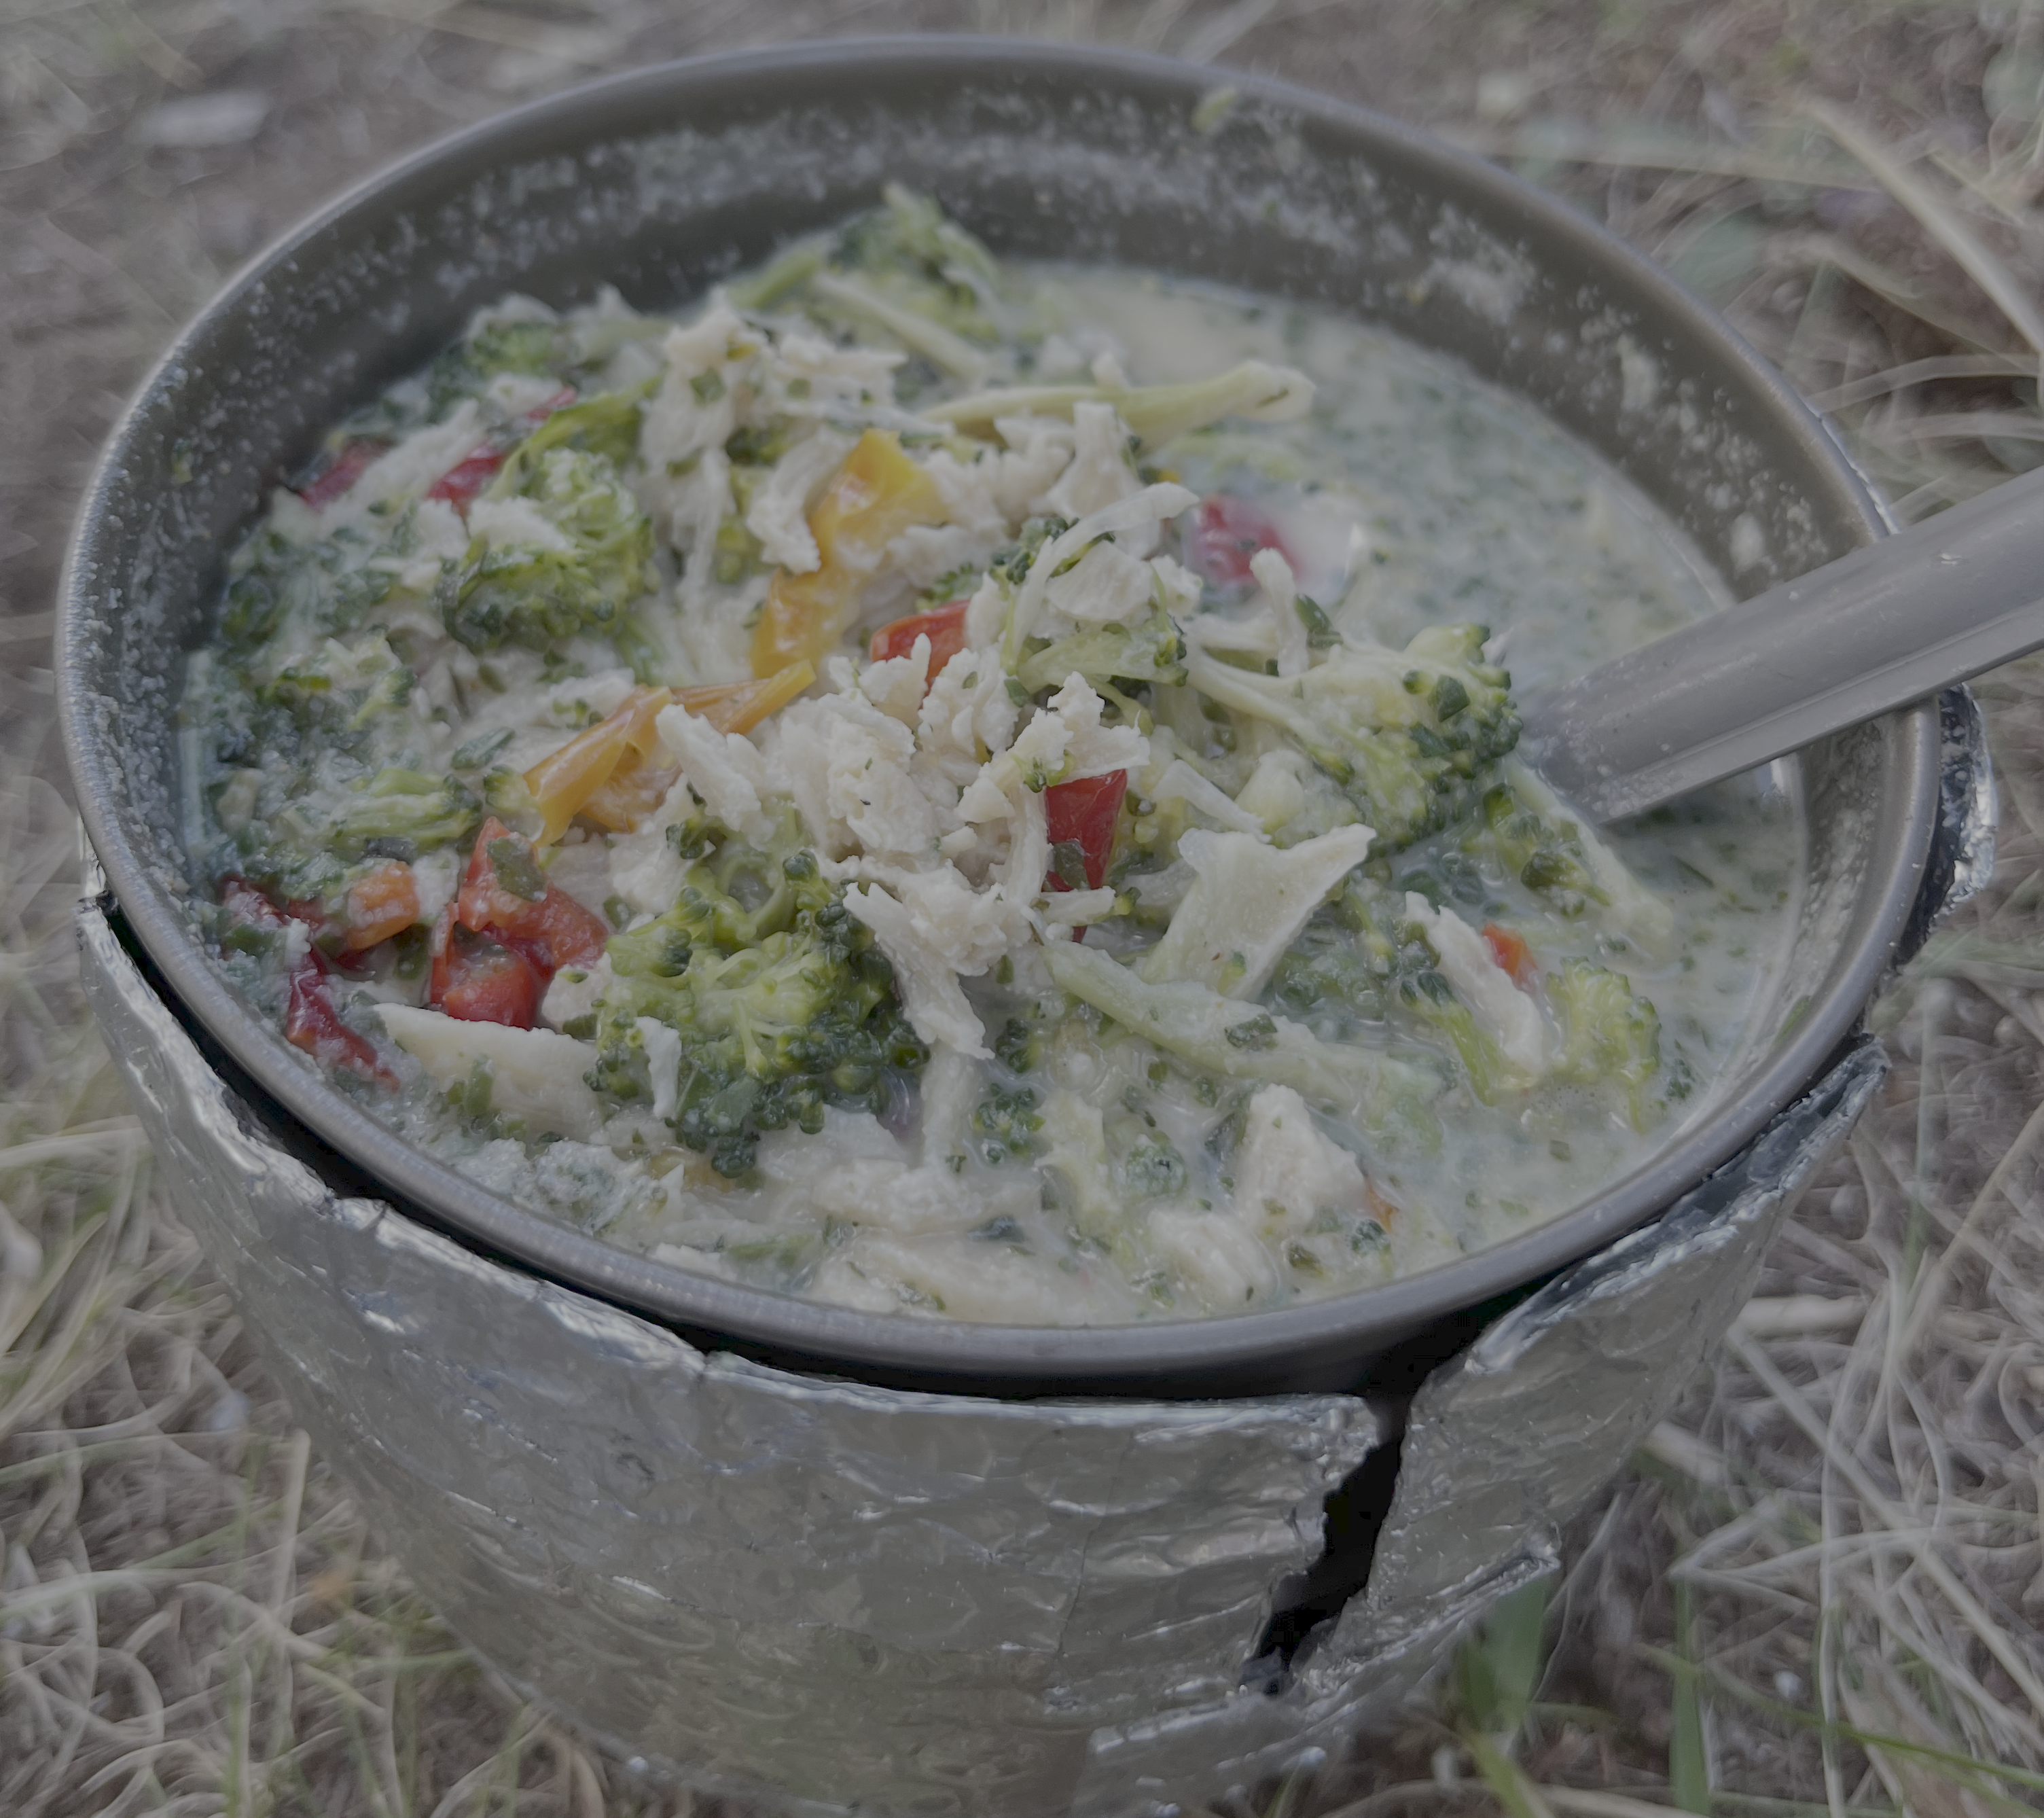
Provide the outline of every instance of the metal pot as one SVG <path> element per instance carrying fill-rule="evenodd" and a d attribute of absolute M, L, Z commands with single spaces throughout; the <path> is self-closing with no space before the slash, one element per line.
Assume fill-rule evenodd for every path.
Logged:
<path fill-rule="evenodd" d="M 609 282 L 642 306 L 674 306 L 798 234 L 869 204 L 889 179 L 926 190 L 1001 253 L 1121 260 L 1351 310 L 1446 352 L 1540 405 L 1631 476 L 1746 592 L 1757 591 L 1879 534 L 1877 504 L 1821 425 L 1716 317 L 1603 231 L 1516 180 L 1404 128 L 1280 85 L 1093 49 L 916 39 L 822 44 L 661 67 L 596 83 L 509 113 L 429 148 L 335 203 L 246 271 L 179 338 L 120 425 L 92 483 L 67 571 L 59 634 L 60 707 L 82 812 L 133 940 L 203 1048 L 325 1172 L 471 1246 L 656 1320 L 702 1346 L 800 1371 L 981 1395 L 1206 1396 L 1353 1387 L 1390 1355 L 1541 1281 L 1654 1216 L 1749 1143 L 1840 1047 L 1883 973 L 1916 897 L 1938 809 L 1938 717 L 1924 706 L 1807 750 L 1790 766 L 1808 809 L 1811 882 L 1776 1028 L 1699 1117 L 1590 1203 L 1495 1249 L 1343 1299 L 1195 1323 L 1058 1331 L 876 1317 L 712 1280 L 617 1251 L 496 1197 L 404 1143 L 341 1095 L 234 994 L 191 931 L 175 703 L 184 654 L 205 639 L 225 551 L 278 479 L 306 458 L 325 426 L 453 338 L 471 311 L 514 288 L 567 306 Z"/>

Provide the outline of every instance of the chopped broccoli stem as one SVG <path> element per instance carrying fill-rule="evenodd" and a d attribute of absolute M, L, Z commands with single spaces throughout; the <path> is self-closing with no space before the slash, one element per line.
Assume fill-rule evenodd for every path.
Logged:
<path fill-rule="evenodd" d="M 349 795 L 332 821 L 325 843 L 336 855 L 350 862 L 369 854 L 372 847 L 381 848 L 382 855 L 410 859 L 424 851 L 467 842 L 483 817 L 482 805 L 474 794 L 453 777 L 438 778 L 410 771 L 386 770 L 372 780 L 366 790 Z M 394 851 L 394 843 L 409 850 Z"/>
<path fill-rule="evenodd" d="M 1362 1117 L 1374 1128 L 1400 1130 L 1437 1143 L 1439 1132 L 1427 1105 L 1434 1082 L 1398 1060 L 1361 1047 L 1323 1043 L 1302 1026 L 1229 999 L 1201 985 L 1151 985 L 1093 947 L 1059 943 L 1045 948 L 1045 960 L 1057 985 L 1159 1048 L 1226 1078 L 1285 1084 L 1347 1115 Z"/>
<path fill-rule="evenodd" d="M 1025 658 L 1019 675 L 1024 689 L 1031 693 L 1062 684 L 1076 671 L 1097 690 L 1116 680 L 1132 683 L 1181 684 L 1185 678 L 1186 646 L 1176 624 L 1160 605 L 1143 623 L 1132 628 L 1111 623 L 1084 630 L 1051 644 Z"/>

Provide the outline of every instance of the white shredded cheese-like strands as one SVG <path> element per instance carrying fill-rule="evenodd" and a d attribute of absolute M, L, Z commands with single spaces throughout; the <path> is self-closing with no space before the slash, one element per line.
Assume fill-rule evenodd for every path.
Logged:
<path fill-rule="evenodd" d="M 1422 894 L 1408 891 L 1405 903 L 1408 917 L 1424 926 L 1444 976 L 1481 1024 L 1495 1038 L 1507 1062 L 1531 1078 L 1543 1074 L 1548 1063 L 1546 1031 L 1535 1001 L 1516 986 L 1509 974 L 1498 963 L 1481 936 L 1450 911 L 1434 909 Z"/>

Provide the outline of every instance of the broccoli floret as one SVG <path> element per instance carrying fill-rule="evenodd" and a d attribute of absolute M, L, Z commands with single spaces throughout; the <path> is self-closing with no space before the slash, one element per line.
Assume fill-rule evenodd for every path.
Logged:
<path fill-rule="evenodd" d="M 649 1097 L 662 1105 L 664 1082 L 655 1081 L 640 1018 L 655 1018 L 680 1037 L 679 1063 L 666 1115 L 682 1143 L 708 1153 L 715 1169 L 732 1178 L 751 1172 L 761 1133 L 793 1124 L 810 1134 L 821 1130 L 827 1105 L 882 1112 L 930 1057 L 900 1009 L 888 962 L 843 906 L 842 887 L 823 881 L 813 853 L 792 847 L 792 831 L 764 852 L 728 836 L 690 867 L 679 900 L 663 917 L 609 942 L 609 963 L 617 977 L 598 1005 L 599 1060 L 588 1076 L 591 1086 L 621 1097 Z"/>
<path fill-rule="evenodd" d="M 269 529 L 259 532 L 236 555 L 220 619 L 220 645 L 229 659 L 247 659 L 293 625 L 318 636 L 344 636 L 358 628 L 371 609 L 390 597 L 396 585 L 394 574 L 375 558 L 408 554 L 413 542 L 413 512 L 407 509 L 381 544 L 353 527 L 312 543 L 296 543 Z"/>
<path fill-rule="evenodd" d="M 897 185 L 887 187 L 882 206 L 859 217 L 833 238 L 817 237 L 790 248 L 755 277 L 730 287 L 730 300 L 741 311 L 798 307 L 834 329 L 851 326 L 863 338 L 875 325 L 917 357 L 896 374 L 897 393 L 905 399 L 939 372 L 978 382 L 990 364 L 990 352 L 1007 334 L 1027 339 L 1032 327 L 1002 293 L 999 267 L 986 248 L 944 216 L 935 203 Z"/>
<path fill-rule="evenodd" d="M 1592 901 L 1603 905 L 1609 899 L 1585 865 L 1580 833 L 1573 823 L 1551 823 L 1502 782 L 1486 790 L 1481 801 L 1483 824 L 1502 871 L 1542 896 L 1556 913 L 1569 918 L 1581 915 Z M 1472 851 L 1481 843 L 1480 839 L 1470 843 Z"/>
<path fill-rule="evenodd" d="M 1520 728 L 1505 672 L 1484 662 L 1482 627 L 1429 627 L 1402 652 L 1343 646 L 1297 678 L 1258 675 L 1203 656 L 1190 664 L 1190 682 L 1200 693 L 1236 711 L 1276 725 L 1335 782 L 1378 837 L 1377 853 L 1385 855 L 1448 825 L 1474 808 L 1493 778 L 1495 765 L 1516 745 Z"/>
<path fill-rule="evenodd" d="M 1010 1158 L 1026 1159 L 1040 1151 L 1043 1145 L 1039 1136 L 1045 1120 L 1037 1109 L 1038 1095 L 1033 1088 L 1025 1086 L 1005 1090 L 995 1087 L 974 1109 L 969 1120 L 982 1159 L 990 1166 L 997 1166 Z"/>
<path fill-rule="evenodd" d="M 520 490 L 571 546 L 565 552 L 514 544 L 474 544 L 460 569 L 442 581 L 440 610 L 449 633 L 472 650 L 483 652 L 510 643 L 544 651 L 582 632 L 609 632 L 623 622 L 626 605 L 654 585 L 651 525 L 610 459 L 591 451 L 556 447 L 541 454 L 531 466 Z"/>
<path fill-rule="evenodd" d="M 1472 1090 L 1483 1104 L 1496 1104 L 1506 1082 L 1523 1083 L 1508 1067 L 1496 1040 L 1478 1024 L 1471 1011 L 1456 995 L 1443 974 L 1431 967 L 1399 979 L 1397 993 L 1397 1004 L 1414 1020 L 1446 1040 L 1461 1062 Z"/>
<path fill-rule="evenodd" d="M 485 320 L 459 344 L 436 357 L 429 370 L 425 383 L 435 418 L 463 399 L 477 395 L 489 379 L 503 372 L 534 376 L 557 375 L 567 366 L 559 325 L 550 321 Z"/>
<path fill-rule="evenodd" d="M 1278 1001 L 1309 1023 L 1340 1037 L 1365 1024 L 1384 1025 L 1452 1049 L 1478 1099 L 1493 1104 L 1512 1075 L 1493 1036 L 1481 1027 L 1441 973 L 1422 931 L 1407 921 L 1393 896 L 1353 888 L 1316 914 L 1279 965 L 1271 992 Z"/>
<path fill-rule="evenodd" d="M 1615 1089 L 1621 1094 L 1634 1128 L 1646 1129 L 1658 1105 L 1650 1088 L 1661 1068 L 1659 1020 L 1653 1003 L 1635 994 L 1622 974 L 1585 962 L 1573 959 L 1547 979 L 1548 998 L 1562 1026 L 1565 1040 L 1555 1074 L 1581 1086 Z"/>
<path fill-rule="evenodd" d="M 919 594 L 916 603 L 918 610 L 932 610 L 961 599 L 968 599 L 975 593 L 981 582 L 982 570 L 973 564 L 966 563 L 943 574 Z"/>
<path fill-rule="evenodd" d="M 1608 932 L 1629 940 L 1651 956 L 1666 958 L 1674 932 L 1672 913 L 1666 902 L 1640 884 L 1616 853 L 1591 830 L 1571 818 L 1565 805 L 1539 776 L 1514 756 L 1501 765 L 1501 779 L 1516 803 L 1511 813 L 1500 802 L 1500 851 L 1506 838 L 1523 836 L 1520 813 L 1536 817 L 1543 832 L 1519 872 L 1523 881 L 1554 896 L 1570 890 L 1596 905 L 1596 918 Z"/>
<path fill-rule="evenodd" d="M 1001 337 L 993 310 L 997 309 L 1001 275 L 997 263 L 983 244 L 948 219 L 934 202 L 898 184 L 887 186 L 882 206 L 859 217 L 842 231 L 829 259 L 839 271 L 855 274 L 890 302 L 970 341 L 990 344 Z"/>
<path fill-rule="evenodd" d="M 467 843 L 484 817 L 478 798 L 455 777 L 437 778 L 411 770 L 390 768 L 378 773 L 363 790 L 350 794 L 330 824 L 325 843 L 337 855 L 351 862 L 367 856 L 412 860 L 423 851 Z"/>
<path fill-rule="evenodd" d="M 1118 1170 L 1122 1185 L 1131 1197 L 1139 1199 L 1175 1197 L 1185 1192 L 1189 1176 L 1185 1160 L 1174 1144 L 1160 1132 L 1152 1132 L 1135 1142 L 1120 1159 Z"/>
<path fill-rule="evenodd" d="M 490 486 L 488 497 L 501 498 L 532 490 L 533 478 L 547 454 L 563 449 L 597 455 L 620 467 L 636 457 L 643 407 L 659 382 L 654 379 L 625 390 L 603 394 L 549 414 L 544 421 L 510 452 Z"/>
<path fill-rule="evenodd" d="M 1177 625 L 1160 604 L 1143 622 L 1132 628 L 1113 623 L 1090 628 L 1052 643 L 1024 658 L 1019 675 L 1024 690 L 1031 693 L 1061 684 L 1076 671 L 1097 690 L 1109 682 L 1181 684 L 1185 679 L 1186 645 Z"/>
<path fill-rule="evenodd" d="M 1030 517 L 1023 523 L 1015 541 L 1001 548 L 989 560 L 989 572 L 1012 588 L 1021 586 L 1043 546 L 1071 528 L 1071 521 L 1054 515 Z"/>
<path fill-rule="evenodd" d="M 482 804 L 460 781 L 393 766 L 340 791 L 320 790 L 292 795 L 262 821 L 263 841 L 245 845 L 240 863 L 246 874 L 283 901 L 330 897 L 348 871 L 367 860 L 398 859 L 409 863 L 428 851 L 467 844 L 483 817 Z"/>
<path fill-rule="evenodd" d="M 720 586 L 734 586 L 755 575 L 768 571 L 770 566 L 764 559 L 763 546 L 741 517 L 733 513 L 721 519 L 717 525 L 711 552 L 713 576 Z"/>

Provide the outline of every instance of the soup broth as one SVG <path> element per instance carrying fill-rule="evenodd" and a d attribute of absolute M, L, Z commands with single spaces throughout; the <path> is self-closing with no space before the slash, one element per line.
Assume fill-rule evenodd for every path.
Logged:
<path fill-rule="evenodd" d="M 190 844 L 223 965 L 336 1086 L 472 1179 L 545 1214 L 682 1267 L 876 1312 L 1043 1325 L 1204 1316 L 1349 1292 L 1492 1244 L 1581 1202 L 1637 1166 L 1702 1109 L 1773 998 L 1801 881 L 1795 805 L 1762 778 L 1719 788 L 1617 830 L 1593 830 L 1516 759 L 1511 687 L 1561 681 L 1724 603 L 1721 583 L 1637 490 L 1535 409 L 1438 356 L 1339 316 L 1132 271 L 1003 266 L 920 199 L 895 191 L 885 206 L 670 319 L 609 294 L 566 317 L 517 298 L 481 316 L 459 345 L 344 424 L 236 553 L 213 643 L 193 657 L 184 709 Z"/>

